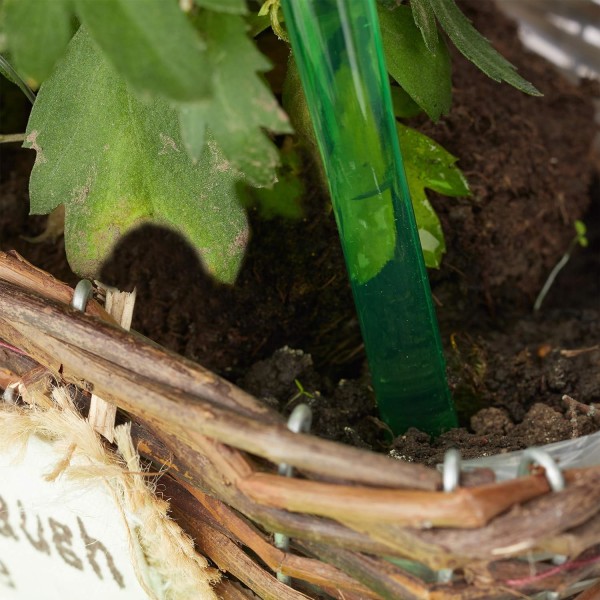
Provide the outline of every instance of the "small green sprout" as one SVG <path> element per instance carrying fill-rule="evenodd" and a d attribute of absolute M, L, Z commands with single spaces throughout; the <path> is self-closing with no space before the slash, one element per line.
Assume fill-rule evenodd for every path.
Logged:
<path fill-rule="evenodd" d="M 288 407 L 300 398 L 305 397 L 309 399 L 315 399 L 315 394 L 307 391 L 302 384 L 298 379 L 294 379 L 294 382 L 298 390 L 290 399 L 285 406 Z"/>
<path fill-rule="evenodd" d="M 574 242 L 582 247 L 588 247 L 589 242 L 586 236 L 587 230 L 586 226 L 581 220 L 575 220 L 574 225 L 576 232 L 576 237 Z"/>

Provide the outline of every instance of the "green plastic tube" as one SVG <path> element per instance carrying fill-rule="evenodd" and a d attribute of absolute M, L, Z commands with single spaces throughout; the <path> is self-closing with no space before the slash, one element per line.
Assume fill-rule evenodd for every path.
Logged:
<path fill-rule="evenodd" d="M 401 157 L 374 0 L 282 0 L 285 21 L 307 101 L 328 180 L 335 214 L 362 332 L 374 388 L 381 415 L 396 435 L 413 426 L 435 435 L 456 425 L 456 418 L 445 375 L 445 364 L 425 266 Z"/>

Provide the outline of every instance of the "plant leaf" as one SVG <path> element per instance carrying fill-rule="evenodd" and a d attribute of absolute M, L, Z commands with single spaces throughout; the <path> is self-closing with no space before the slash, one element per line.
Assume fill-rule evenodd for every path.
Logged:
<path fill-rule="evenodd" d="M 438 268 L 445 249 L 445 242 L 440 222 L 425 194 L 425 187 L 450 196 L 464 196 L 470 194 L 467 182 L 455 163 L 457 159 L 428 137 L 412 129 L 397 123 L 397 130 L 402 151 L 404 166 L 425 260 L 427 267 Z M 327 183 L 319 152 L 296 65 L 290 60 L 283 93 L 284 105 L 292 117 L 297 133 L 301 135 L 311 153 L 316 159 L 323 186 L 327 190 Z M 372 236 L 355 245 L 368 248 L 370 255 L 366 266 L 351 275 L 360 282 L 367 281 L 379 271 L 393 255 L 395 239 L 385 234 Z M 386 190 L 378 203 L 367 204 L 354 202 L 348 204 L 346 210 L 354 210 L 352 217 L 345 216 L 344 221 L 357 223 L 362 219 L 372 230 L 376 230 L 376 222 L 388 223 L 394 220 L 392 199 Z M 369 148 L 371 143 L 377 143 L 376 139 L 371 140 L 367 135 L 360 138 L 362 144 Z M 360 241 L 361 231 L 357 230 L 351 234 Z M 358 257 L 354 257 L 354 262 L 359 262 Z"/>
<path fill-rule="evenodd" d="M 209 139 L 198 165 L 194 165 L 182 147 L 177 114 L 164 99 L 157 98 L 150 102 L 142 102 L 129 92 L 126 82 L 112 67 L 83 26 L 70 43 L 64 59 L 41 88 L 28 125 L 26 146 L 36 150 L 37 156 L 30 182 L 31 210 L 36 214 L 49 212 L 63 202 L 66 212 L 65 232 L 67 255 L 72 268 L 85 277 L 97 276 L 102 262 L 126 232 L 144 223 L 152 222 L 179 231 L 193 245 L 209 272 L 222 281 L 233 282 L 239 268 L 248 236 L 247 219 L 237 197 L 241 175 L 230 167 L 214 140 Z"/>
<path fill-rule="evenodd" d="M 397 127 L 400 144 L 403 149 L 404 166 L 424 256 L 426 267 L 438 268 L 446 248 L 441 224 L 425 193 L 425 187 L 447 196 L 466 196 L 470 194 L 468 184 L 462 173 L 455 165 L 457 159 L 430 138 L 413 129 L 397 123 Z"/>
<path fill-rule="evenodd" d="M 233 14 L 247 14 L 247 9 L 245 0 L 195 0 L 195 2 L 200 8 L 204 8 L 215 11 Z"/>
<path fill-rule="evenodd" d="M 198 116 L 202 113 L 211 133 L 226 156 L 234 166 L 245 174 L 250 184 L 259 187 L 272 185 L 276 180 L 275 170 L 279 162 L 278 150 L 263 132 L 262 128 L 284 134 L 292 131 L 287 116 L 257 72 L 269 70 L 272 66 L 246 35 L 246 25 L 242 17 L 209 12 L 203 15 L 201 25 L 204 29 L 214 76 L 213 81 L 214 101 L 198 108 Z"/>
<path fill-rule="evenodd" d="M 250 37 L 254 38 L 267 29 L 271 27 L 271 21 L 269 15 L 260 15 L 257 13 L 252 12 L 246 16 L 246 22 L 249 29 L 248 33 Z"/>
<path fill-rule="evenodd" d="M 254 200 L 262 219 L 269 219 L 279 216 L 289 219 L 299 219 L 303 214 L 301 199 L 305 191 L 304 181 L 301 176 L 301 159 L 288 136 L 281 151 L 281 164 L 277 171 L 278 182 L 271 188 L 255 188 L 249 190 L 249 196 Z"/>
<path fill-rule="evenodd" d="M 500 82 L 504 81 L 516 88 L 528 94 L 535 96 L 542 95 L 533 85 L 517 74 L 515 67 L 495 50 L 487 39 L 480 34 L 456 5 L 454 0 L 417 0 L 417 4 L 428 4 L 435 14 L 442 27 L 460 52 L 493 80 Z"/>
<path fill-rule="evenodd" d="M 332 202 L 335 206 L 340 235 L 344 240 L 344 250 L 350 278 L 362 284 L 375 277 L 393 256 L 397 238 L 395 225 L 393 200 L 389 183 L 376 188 L 373 183 L 373 171 L 388 178 L 390 167 L 381 151 L 381 139 L 376 116 L 368 110 L 367 118 L 356 119 L 361 111 L 352 70 L 347 64 L 341 65 L 334 71 L 335 84 L 340 94 L 349 100 L 336 116 L 334 143 L 345 149 L 346 156 L 352 156 L 354 167 L 345 170 L 343 183 L 338 186 L 327 181 L 308 108 L 295 62 L 290 61 L 283 89 L 284 104 L 294 119 L 294 125 L 307 144 L 316 161 L 324 188 L 331 192 Z"/>
<path fill-rule="evenodd" d="M 385 189 L 377 193 L 372 187 L 369 178 L 365 176 L 366 169 L 356 169 L 353 180 L 345 182 L 357 195 L 337 205 L 339 223 L 343 223 L 343 235 L 346 241 L 345 248 L 350 277 L 360 283 L 365 283 L 378 274 L 394 254 L 396 240 L 393 201 L 390 189 Z M 330 190 L 296 63 L 291 57 L 283 89 L 283 102 L 291 117 L 298 135 L 307 147 L 314 159 L 324 190 Z M 337 125 L 340 144 L 349 148 L 354 147 L 354 155 L 363 157 L 366 165 L 372 157 L 381 155 L 379 150 L 381 142 L 376 125 L 361 128 L 358 135 L 356 125 L 349 116 L 358 109 L 349 106 L 347 111 L 343 111 L 337 116 L 339 120 Z M 351 91 L 354 83 L 349 66 L 342 66 L 335 72 L 336 84 L 340 90 L 349 90 L 348 97 L 353 98 Z"/>
<path fill-rule="evenodd" d="M 587 228 L 584 222 L 580 220 L 575 220 L 574 225 L 576 233 L 576 242 L 582 247 L 588 247 L 589 243 L 586 235 L 587 233 Z"/>
<path fill-rule="evenodd" d="M 426 46 L 430 52 L 434 53 L 437 51 L 438 37 L 437 26 L 434 13 L 430 6 L 426 1 L 418 0 L 412 0 L 411 7 L 415 23 L 420 31 Z"/>
<path fill-rule="evenodd" d="M 49 76 L 56 62 L 64 52 L 73 33 L 71 22 L 72 11 L 69 0 L 53 0 L 49 1 L 31 0 L 6 0 L 4 7 L 5 28 L 8 44 L 12 54 L 16 68 L 31 87 L 36 87 Z"/>
<path fill-rule="evenodd" d="M 414 21 L 411 9 L 405 6 L 397 6 L 394 10 L 378 9 L 379 17 L 386 62 L 389 73 L 425 112 L 434 121 L 449 111 L 451 104 L 451 69 L 449 53 L 442 39 L 436 33 L 435 51 L 430 51 L 426 45 L 421 34 Z"/>
<path fill-rule="evenodd" d="M 145 96 L 158 95 L 175 101 L 190 102 L 209 99 L 211 72 L 207 59 L 204 44 L 185 15 L 179 8 L 176 2 L 169 0 L 76 0 L 78 14 L 93 38 L 116 69 L 127 81 L 136 92 Z"/>
<path fill-rule="evenodd" d="M 203 105 L 188 104 L 179 106 L 179 118 L 181 135 L 184 146 L 188 154 L 194 163 L 201 159 L 203 154 L 206 137 L 206 109 Z"/>
<path fill-rule="evenodd" d="M 417 104 L 412 99 L 402 88 L 394 84 L 391 88 L 392 103 L 394 115 L 398 118 L 406 119 L 411 118 L 422 112 L 421 107 Z"/>

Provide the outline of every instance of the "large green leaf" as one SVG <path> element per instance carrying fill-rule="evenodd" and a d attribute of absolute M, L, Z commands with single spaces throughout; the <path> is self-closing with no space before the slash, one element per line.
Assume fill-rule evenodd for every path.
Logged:
<path fill-rule="evenodd" d="M 5 31 L 17 71 L 25 78 L 30 86 L 36 87 L 49 76 L 57 60 L 64 52 L 73 32 L 71 24 L 72 11 L 70 0 L 6 0 L 4 7 Z"/>
<path fill-rule="evenodd" d="M 435 30 L 435 38 L 430 37 L 430 44 L 435 45 L 432 52 L 428 49 L 420 32 L 415 23 L 411 9 L 405 6 L 398 6 L 393 11 L 380 7 L 378 11 L 387 66 L 389 73 L 425 112 L 434 121 L 449 111 L 451 104 L 451 68 L 449 54 L 444 42 Z"/>
<path fill-rule="evenodd" d="M 271 68 L 271 64 L 257 49 L 255 45 L 246 35 L 247 25 L 242 17 L 206 11 L 197 24 L 203 31 L 207 41 L 209 58 L 214 75 L 213 82 L 214 98 L 212 102 L 184 108 L 181 115 L 182 133 L 186 146 L 193 154 L 201 146 L 198 136 L 202 135 L 203 127 L 208 127 L 226 156 L 234 166 L 246 175 L 249 184 L 260 187 L 272 185 L 276 180 L 275 170 L 279 162 L 277 149 L 264 133 L 263 128 L 274 132 L 283 133 L 292 132 L 287 116 L 258 74 Z"/>
<path fill-rule="evenodd" d="M 129 93 L 126 83 L 112 67 L 83 27 L 72 40 L 64 60 L 41 88 L 28 125 L 26 145 L 38 151 L 30 183 L 31 207 L 33 213 L 46 213 L 63 202 L 66 209 L 66 246 L 70 264 L 81 275 L 94 276 L 121 236 L 142 223 L 153 222 L 173 229 L 184 235 L 195 248 L 209 272 L 222 281 L 233 282 L 240 264 L 248 237 L 246 216 L 238 201 L 237 188 L 241 175 L 233 170 L 214 141 L 210 138 L 199 161 L 195 166 L 181 146 L 177 114 L 164 99 L 142 102 Z"/>
<path fill-rule="evenodd" d="M 412 0 L 412 3 L 422 11 L 430 10 L 434 12 L 442 27 L 461 53 L 491 78 L 499 82 L 503 81 L 528 94 L 537 96 L 542 95 L 533 85 L 517 74 L 515 67 L 498 53 L 491 45 L 488 40 L 479 33 L 456 5 L 454 0 Z"/>
<path fill-rule="evenodd" d="M 210 93 L 211 71 L 209 67 L 203 42 L 174 0 L 76 0 L 77 13 L 94 39 L 117 70 L 138 93 L 159 95 L 176 101 L 189 102 L 209 99 Z"/>
<path fill-rule="evenodd" d="M 400 145 L 403 150 L 404 166 L 426 265 L 433 268 L 439 267 L 445 249 L 445 240 L 440 222 L 425 193 L 425 187 L 447 196 L 468 196 L 470 192 L 467 182 L 462 173 L 455 165 L 457 159 L 430 138 L 413 129 L 397 123 Z"/>

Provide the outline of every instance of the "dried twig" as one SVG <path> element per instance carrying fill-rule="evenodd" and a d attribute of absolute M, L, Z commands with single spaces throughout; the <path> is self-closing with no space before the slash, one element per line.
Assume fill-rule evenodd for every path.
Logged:
<path fill-rule="evenodd" d="M 15 143 L 22 142 L 24 141 L 26 136 L 23 132 L 23 134 L 16 133 L 18 134 L 4 134 L 0 135 L 0 143 Z"/>
<path fill-rule="evenodd" d="M 23 349 L 52 371 L 79 381 L 84 378 L 94 385 L 94 392 L 124 409 L 191 443 L 195 434 L 205 435 L 278 463 L 284 462 L 328 477 L 359 481 L 373 485 L 433 489 L 440 485 L 440 475 L 434 470 L 305 435 L 290 433 L 279 418 L 256 400 L 230 383 L 202 368 L 115 326 L 96 320 L 92 322 L 84 315 L 66 306 L 42 298 L 6 282 L 0 280 L 0 337 Z"/>
<path fill-rule="evenodd" d="M 37 361 L 56 376 L 103 395 L 137 418 L 132 431 L 140 452 L 168 470 L 189 493 L 174 495 L 174 509 L 204 541 L 204 546 L 215 562 L 235 574 L 264 597 L 303 598 L 302 593 L 283 587 L 237 545 L 247 546 L 270 567 L 320 587 L 339 600 L 402 596 L 422 600 L 479 600 L 506 597 L 508 584 L 528 575 L 505 558 L 542 547 L 574 556 L 600 540 L 600 514 L 596 499 L 600 491 L 600 468 L 566 471 L 567 490 L 552 495 L 543 476 L 529 476 L 501 484 L 478 485 L 449 494 L 439 493 L 440 475 L 433 470 L 287 431 L 280 417 L 252 397 L 208 371 L 115 326 L 84 315 L 54 301 L 70 302 L 72 290 L 58 281 L 46 286 L 47 275 L 16 258 L 0 253 L 0 334 L 9 344 L 29 354 L 25 357 L 0 347 L 0 368 L 21 376 Z M 401 555 L 434 569 L 479 565 L 485 576 L 468 582 L 459 578 L 450 585 L 431 585 L 379 559 L 362 555 L 356 550 L 373 555 Z M 271 545 L 269 539 L 231 509 L 236 509 L 269 531 L 279 531 L 295 538 L 295 544 L 336 567 L 309 558 L 285 554 Z M 272 461 L 290 463 L 327 482 L 288 479 L 260 471 L 243 450 Z M 225 582 L 221 596 L 233 600 L 252 596 Z M 444 529 L 418 530 L 415 526 L 445 525 Z M 510 512 L 498 513 L 525 501 L 524 506 Z M 527 581 L 528 589 L 546 581 Z"/>
<path fill-rule="evenodd" d="M 584 348 L 572 349 L 564 349 L 560 350 L 560 355 L 569 358 L 574 358 L 584 354 L 590 353 L 595 351 L 600 350 L 600 345 L 595 345 L 593 346 Z"/>
<path fill-rule="evenodd" d="M 94 429 L 112 443 L 114 438 L 115 421 L 117 408 L 115 404 L 106 401 L 92 393 L 90 404 L 88 420 Z M 107 311 L 120 325 L 124 330 L 129 330 L 131 326 L 136 296 L 135 290 L 131 293 L 118 291 L 113 289 L 108 289 L 106 295 L 106 301 L 105 306 Z"/>

